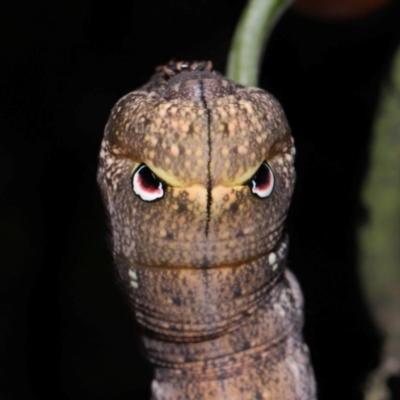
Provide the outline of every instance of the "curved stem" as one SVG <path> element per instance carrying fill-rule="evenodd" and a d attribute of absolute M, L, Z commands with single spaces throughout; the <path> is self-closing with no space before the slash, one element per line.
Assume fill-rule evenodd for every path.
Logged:
<path fill-rule="evenodd" d="M 253 86 L 257 85 L 261 57 L 263 53 L 266 43 L 275 24 L 279 18 L 293 0 L 249 0 L 239 22 L 232 42 L 228 60 L 228 65 L 226 73 L 229 78 L 241 84 L 248 86 Z"/>

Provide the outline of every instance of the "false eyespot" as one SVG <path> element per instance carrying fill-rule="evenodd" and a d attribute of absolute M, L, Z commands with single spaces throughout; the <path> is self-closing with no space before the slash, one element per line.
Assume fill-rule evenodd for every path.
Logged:
<path fill-rule="evenodd" d="M 133 189 L 134 193 L 144 201 L 151 202 L 160 199 L 164 196 L 165 192 L 165 185 L 151 170 L 148 166 L 142 163 L 135 171 L 133 175 L 132 181 Z"/>
<path fill-rule="evenodd" d="M 263 198 L 269 197 L 272 192 L 274 187 L 274 176 L 271 168 L 267 162 L 263 162 L 259 168 L 253 176 L 248 182 L 248 184 L 253 194 L 254 194 L 258 197 Z"/>

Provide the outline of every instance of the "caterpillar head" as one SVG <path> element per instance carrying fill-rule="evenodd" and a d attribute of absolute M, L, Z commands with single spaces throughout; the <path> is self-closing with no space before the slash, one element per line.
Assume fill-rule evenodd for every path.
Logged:
<path fill-rule="evenodd" d="M 271 95 L 260 89 L 240 86 L 207 68 L 181 68 L 168 75 L 164 69 L 156 73 L 147 85 L 123 97 L 114 107 L 106 127 L 100 155 L 98 179 L 111 220 L 114 251 L 139 266 L 200 267 L 205 268 L 244 262 L 267 253 L 275 246 L 281 235 L 294 184 L 294 146 L 288 125 L 281 107 Z"/>

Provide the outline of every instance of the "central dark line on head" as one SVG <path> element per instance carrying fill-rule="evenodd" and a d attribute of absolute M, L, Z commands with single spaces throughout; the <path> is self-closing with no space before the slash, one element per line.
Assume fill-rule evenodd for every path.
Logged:
<path fill-rule="evenodd" d="M 212 144 L 211 141 L 211 112 L 208 106 L 207 101 L 204 94 L 204 84 L 201 78 L 199 82 L 200 88 L 200 95 L 201 101 L 206 111 L 207 125 L 207 137 L 208 149 L 207 172 L 207 196 L 206 213 L 206 217 L 205 236 L 208 237 L 210 221 L 211 220 L 211 216 L 212 196 L 211 192 L 212 188 L 211 167 Z"/>

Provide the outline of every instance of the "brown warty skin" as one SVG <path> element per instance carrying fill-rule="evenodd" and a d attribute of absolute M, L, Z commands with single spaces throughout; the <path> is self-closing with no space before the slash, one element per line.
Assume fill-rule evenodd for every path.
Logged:
<path fill-rule="evenodd" d="M 165 400 L 225 399 L 255 400 L 316 399 L 315 384 L 307 347 L 302 340 L 303 302 L 301 291 L 293 274 L 286 269 L 288 241 L 283 229 L 295 181 L 293 140 L 282 108 L 270 94 L 258 88 L 243 87 L 212 71 L 210 63 L 172 63 L 158 69 L 147 84 L 123 97 L 112 110 L 101 147 L 98 178 L 111 225 L 113 254 L 118 273 L 125 287 L 141 330 L 148 358 L 155 367 L 155 375 L 152 384 L 152 399 Z M 252 192 L 252 179 L 265 161 L 272 170 L 274 184 L 272 192 L 265 198 Z M 148 175 L 161 187 L 161 197 L 150 201 L 140 196 L 140 190 L 148 190 Z M 142 163 L 148 167 L 146 176 L 137 170 Z M 143 186 L 133 180 L 135 173 Z"/>

